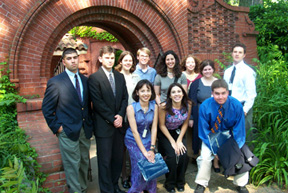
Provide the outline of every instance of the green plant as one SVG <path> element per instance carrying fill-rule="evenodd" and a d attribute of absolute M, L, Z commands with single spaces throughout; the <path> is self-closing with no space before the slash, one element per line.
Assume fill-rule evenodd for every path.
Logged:
<path fill-rule="evenodd" d="M 255 30 L 259 32 L 257 39 L 257 45 L 261 47 L 267 46 L 271 44 L 274 45 L 278 45 L 281 51 L 284 55 L 288 53 L 288 35 L 287 37 L 288 31 L 288 4 L 287 0 L 280 0 L 276 2 L 271 0 L 264 0 L 264 5 L 256 5 L 251 7 L 249 14 L 250 19 L 254 22 L 255 26 Z"/>
<path fill-rule="evenodd" d="M 251 170 L 250 174 L 252 183 L 256 185 L 260 185 L 266 183 L 270 184 L 276 182 L 281 187 L 288 187 L 288 181 L 287 177 L 288 167 L 288 139 L 287 141 L 288 133 L 288 82 L 287 78 L 288 74 L 288 63 L 282 55 L 277 46 L 271 45 L 265 48 L 267 49 L 261 48 L 259 54 L 261 61 L 255 60 L 258 64 L 257 77 L 256 83 L 257 89 L 257 96 L 253 107 L 254 113 L 254 120 L 256 123 L 256 138 L 251 142 L 255 145 L 254 154 L 259 157 L 260 161 L 258 165 Z M 265 55 L 266 52 L 270 53 Z"/>
<path fill-rule="evenodd" d="M 9 81 L 9 72 L 6 62 L 2 62 L 0 65 L 0 70 L 1 74 L 0 79 L 0 118 L 0 161 L 0 192 L 24 192 L 29 189 L 34 188 L 38 189 L 38 183 L 41 185 L 45 180 L 45 174 L 39 171 L 40 166 L 36 160 L 37 156 L 38 156 L 34 148 L 31 147 L 27 142 L 28 137 L 23 130 L 19 128 L 17 121 L 16 102 L 26 102 L 26 99 L 18 95 L 15 89 L 15 85 Z M 38 191 L 49 191 L 40 187 Z M 25 183 L 21 183 L 20 180 L 25 181 Z M 10 173 L 12 175 L 10 179 L 9 177 Z M 10 164 L 14 161 L 14 165 Z M 18 160 L 16 165 L 15 160 Z M 14 178 L 16 174 L 17 178 Z"/>
<path fill-rule="evenodd" d="M 92 38 L 99 40 L 105 40 L 109 42 L 118 42 L 118 39 L 113 36 L 113 35 L 108 32 L 104 31 L 98 33 L 96 29 L 90 26 L 77 26 L 73 28 L 67 33 L 73 34 L 72 35 L 76 38 L 77 35 L 81 37 L 85 37 Z"/>

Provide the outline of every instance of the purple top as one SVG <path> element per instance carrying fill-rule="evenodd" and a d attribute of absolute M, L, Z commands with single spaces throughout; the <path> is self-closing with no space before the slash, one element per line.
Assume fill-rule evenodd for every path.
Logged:
<path fill-rule="evenodd" d="M 188 113 L 188 111 L 184 111 L 184 109 L 183 108 L 179 110 L 180 109 L 176 109 L 172 108 L 172 110 L 174 114 L 175 115 L 171 115 L 168 113 L 166 113 L 166 117 L 165 117 L 166 119 L 165 124 L 168 130 L 174 130 L 176 129 L 183 124 L 183 122 L 187 119 Z"/>

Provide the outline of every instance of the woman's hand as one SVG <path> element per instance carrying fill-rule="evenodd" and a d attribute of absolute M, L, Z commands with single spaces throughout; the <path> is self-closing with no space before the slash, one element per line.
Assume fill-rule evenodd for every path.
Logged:
<path fill-rule="evenodd" d="M 144 154 L 144 155 L 149 162 L 154 163 L 155 161 L 155 155 L 153 151 L 146 151 Z"/>
<path fill-rule="evenodd" d="M 194 124 L 194 120 L 189 120 L 188 125 L 188 126 L 192 128 Z"/>
<path fill-rule="evenodd" d="M 171 145 L 175 151 L 175 154 L 178 155 L 179 155 L 179 149 L 177 144 L 174 140 L 172 143 L 171 141 Z"/>
<path fill-rule="evenodd" d="M 185 154 L 187 150 L 182 141 L 177 141 L 176 145 L 177 143 L 178 153 L 177 155 L 181 155 Z"/>

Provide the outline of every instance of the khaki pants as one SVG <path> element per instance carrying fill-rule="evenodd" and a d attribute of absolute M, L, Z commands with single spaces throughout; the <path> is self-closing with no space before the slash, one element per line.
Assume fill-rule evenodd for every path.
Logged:
<path fill-rule="evenodd" d="M 196 178 L 195 183 L 199 184 L 205 187 L 207 187 L 210 179 L 211 173 L 212 160 L 214 159 L 214 156 L 209 148 L 210 147 L 207 147 L 205 143 L 202 142 L 201 151 L 201 155 L 197 158 L 198 172 Z M 246 173 L 240 174 L 235 176 L 234 179 L 233 183 L 238 186 L 244 186 L 248 183 L 249 177 L 249 172 L 244 172 Z"/>
<path fill-rule="evenodd" d="M 82 129 L 81 127 L 80 136 L 77 141 L 73 141 L 68 138 L 64 131 L 59 134 L 57 134 L 59 141 L 60 150 L 66 178 L 67 185 L 68 187 L 69 193 L 79 192 L 77 193 L 86 192 L 88 179 L 87 175 L 88 171 L 89 163 L 89 155 L 90 143 L 91 145 L 90 139 L 86 139 L 83 127 Z"/>

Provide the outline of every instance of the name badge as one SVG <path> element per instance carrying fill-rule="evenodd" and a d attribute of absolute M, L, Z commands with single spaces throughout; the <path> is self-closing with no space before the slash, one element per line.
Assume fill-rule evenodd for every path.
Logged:
<path fill-rule="evenodd" d="M 144 139 L 146 137 L 147 133 L 147 129 L 144 129 L 142 136 Z"/>

